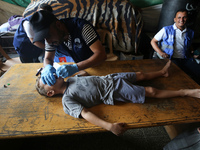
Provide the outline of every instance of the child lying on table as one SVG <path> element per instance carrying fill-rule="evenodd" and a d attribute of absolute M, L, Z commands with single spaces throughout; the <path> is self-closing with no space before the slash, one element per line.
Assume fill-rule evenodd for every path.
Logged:
<path fill-rule="evenodd" d="M 39 76 L 36 83 L 36 88 L 41 95 L 50 96 L 50 97 L 57 94 L 63 94 L 62 102 L 65 113 L 66 113 L 76 118 L 82 117 L 88 121 L 109 131 L 117 135 L 123 134 L 126 130 L 125 123 L 110 123 L 103 120 L 91 112 L 86 109 L 88 108 L 102 103 L 110 105 L 114 105 L 114 102 L 117 101 L 137 103 L 145 103 L 145 97 L 160 98 L 168 98 L 180 96 L 188 96 L 198 98 L 200 98 L 200 89 L 183 89 L 175 91 L 167 90 L 161 90 L 151 87 L 147 87 L 137 86 L 132 83 L 143 80 L 150 80 L 159 77 L 168 77 L 168 68 L 170 67 L 171 61 L 169 60 L 165 66 L 161 70 L 153 72 L 146 73 L 140 72 L 115 73 L 104 76 L 81 76 L 69 77 L 66 82 L 60 77 L 56 79 L 55 85 L 51 86 L 46 84 L 44 85 Z"/>

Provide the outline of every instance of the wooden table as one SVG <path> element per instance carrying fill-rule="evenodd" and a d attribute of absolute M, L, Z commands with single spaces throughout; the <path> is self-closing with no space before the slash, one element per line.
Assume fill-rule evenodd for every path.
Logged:
<path fill-rule="evenodd" d="M 76 119 L 64 113 L 62 106 L 61 97 L 63 96 L 58 96 L 50 98 L 45 97 L 38 94 L 35 88 L 36 73 L 38 68 L 42 67 L 42 64 L 17 64 L 9 69 L 0 79 L 0 138 L 6 138 L 25 137 L 49 135 L 70 134 L 97 132 L 101 132 L 105 130 L 90 123 L 82 119 Z M 124 122 L 128 124 L 128 128 L 137 128 L 157 126 L 184 123 L 200 122 L 200 100 L 195 98 L 183 97 L 185 98 L 180 97 L 176 98 L 160 99 L 153 99 L 147 98 L 145 104 L 118 103 L 114 106 L 110 106 L 102 104 L 89 109 L 100 117 L 110 122 Z M 98 66 L 85 70 L 92 75 L 104 75 L 117 72 L 142 71 L 146 72 L 159 70 L 165 65 L 166 61 L 158 59 L 159 60 L 144 60 L 122 61 L 106 62 Z M 169 71 L 171 75 L 167 78 L 161 78 L 150 81 L 141 82 L 140 84 L 143 85 L 153 86 L 160 89 L 166 89 L 175 90 L 183 88 L 200 88 L 194 81 L 173 64 L 172 65 Z"/>

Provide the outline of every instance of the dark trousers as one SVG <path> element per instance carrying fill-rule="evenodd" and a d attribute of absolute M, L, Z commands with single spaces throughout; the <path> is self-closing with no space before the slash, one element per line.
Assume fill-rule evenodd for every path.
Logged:
<path fill-rule="evenodd" d="M 197 128 L 194 129 L 190 131 L 189 130 L 181 134 L 176 137 L 166 145 L 163 149 L 164 150 L 199 150 L 200 148 L 200 135 L 198 131 L 197 132 Z"/>
<path fill-rule="evenodd" d="M 22 63 L 34 63 L 41 62 L 38 59 L 38 57 L 44 53 L 44 50 L 34 45 L 29 41 L 30 42 L 25 41 L 21 43 L 20 48 L 15 48 L 15 49 L 19 55 L 20 59 Z"/>
<path fill-rule="evenodd" d="M 33 58 L 31 57 L 32 58 L 20 56 L 20 59 L 22 63 L 39 63 L 40 61 L 39 62 L 38 57 Z"/>
<path fill-rule="evenodd" d="M 200 64 L 197 64 L 195 60 L 191 59 L 186 59 L 172 58 L 171 60 L 180 68 L 187 74 L 196 82 L 200 85 Z"/>

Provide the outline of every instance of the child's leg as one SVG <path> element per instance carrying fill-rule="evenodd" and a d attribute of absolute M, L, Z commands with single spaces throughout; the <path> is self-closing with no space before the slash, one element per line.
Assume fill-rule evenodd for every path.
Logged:
<path fill-rule="evenodd" d="M 168 70 L 170 66 L 171 62 L 171 60 L 170 59 L 164 67 L 162 67 L 164 68 L 158 71 L 146 73 L 138 72 L 136 72 L 136 81 L 149 80 L 159 77 L 163 76 L 164 77 L 168 77 L 169 73 L 168 75 Z"/>
<path fill-rule="evenodd" d="M 146 97 L 159 98 L 169 98 L 181 96 L 182 97 L 188 96 L 191 97 L 200 98 L 200 89 L 183 89 L 175 91 L 169 90 L 161 90 L 151 87 L 145 87 L 145 95 Z"/>

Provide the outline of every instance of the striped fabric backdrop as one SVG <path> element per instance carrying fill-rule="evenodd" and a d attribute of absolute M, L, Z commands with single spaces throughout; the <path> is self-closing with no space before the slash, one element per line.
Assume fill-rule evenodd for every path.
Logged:
<path fill-rule="evenodd" d="M 107 30 L 112 33 L 113 41 L 113 50 L 120 51 L 124 52 L 137 53 L 137 49 L 139 41 L 140 33 L 142 29 L 143 25 L 141 14 L 136 10 L 134 8 L 131 3 L 127 0 L 31 0 L 31 2 L 25 10 L 22 16 L 26 17 L 33 14 L 38 8 L 42 3 L 46 3 L 52 6 L 54 14 L 59 18 L 77 17 L 85 19 L 89 21 L 94 25 L 96 29 L 103 29 Z"/>

